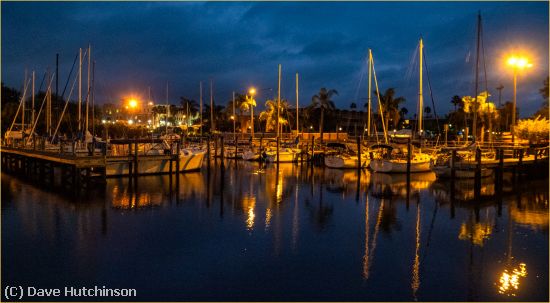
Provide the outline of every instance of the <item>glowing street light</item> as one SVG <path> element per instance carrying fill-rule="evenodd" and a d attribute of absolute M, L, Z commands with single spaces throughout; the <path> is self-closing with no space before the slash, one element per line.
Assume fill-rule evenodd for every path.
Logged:
<path fill-rule="evenodd" d="M 513 95 L 512 118 L 512 123 L 511 127 L 512 137 L 512 141 L 514 144 L 515 140 L 514 129 L 516 122 L 516 115 L 517 93 L 517 78 L 518 70 L 522 70 L 527 68 L 531 68 L 533 65 L 527 58 L 518 56 L 512 56 L 507 59 L 507 64 L 513 68 Z"/>
<path fill-rule="evenodd" d="M 256 105 L 256 101 L 255 101 L 254 97 L 256 93 L 256 88 L 252 87 L 251 87 L 248 92 L 249 96 L 247 96 L 247 100 L 250 107 L 251 117 L 251 127 L 249 127 L 251 131 L 251 136 L 253 139 L 254 135 L 254 122 L 253 117 L 254 119 L 253 113 L 253 109 Z"/>
<path fill-rule="evenodd" d="M 135 108 L 136 108 L 138 104 L 137 102 L 138 101 L 134 99 L 130 99 L 128 104 L 130 108 L 134 109 Z"/>

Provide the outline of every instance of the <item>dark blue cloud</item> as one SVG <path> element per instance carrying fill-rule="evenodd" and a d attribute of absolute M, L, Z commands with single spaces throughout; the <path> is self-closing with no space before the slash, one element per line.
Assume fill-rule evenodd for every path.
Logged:
<path fill-rule="evenodd" d="M 214 80 L 215 96 L 218 103 L 226 103 L 233 90 L 243 91 L 250 85 L 266 88 L 277 88 L 277 64 L 283 64 L 282 96 L 294 101 L 294 78 L 296 72 L 300 73 L 301 101 L 305 103 L 322 87 L 335 88 L 341 93 L 335 99 L 338 106 L 348 109 L 350 102 L 363 103 L 360 99 L 367 96 L 366 77 L 360 84 L 368 48 L 373 50 L 380 90 L 393 86 L 399 95 L 406 97 L 409 111 L 414 111 L 417 97 L 417 60 L 414 56 L 419 36 L 423 35 L 434 98 L 439 112 L 448 112 L 452 95 L 473 95 L 476 15 L 479 10 L 483 15 L 485 55 L 487 70 L 487 87 L 496 96 L 495 87 L 503 83 L 503 100 L 511 99 L 511 73 L 503 67 L 502 60 L 507 51 L 518 46 L 526 47 L 534 57 L 535 67 L 519 79 L 518 103 L 522 113 L 531 114 L 541 105 L 541 98 L 538 91 L 548 71 L 548 2 L 542 2 L 309 2 L 70 2 L 2 2 L 2 82 L 20 88 L 25 68 L 43 71 L 54 68 L 56 52 L 61 56 L 60 76 L 66 77 L 78 48 L 93 44 L 93 56 L 97 63 L 96 78 L 98 99 L 105 102 L 114 100 L 130 93 L 145 93 L 150 85 L 155 99 L 164 102 L 166 81 L 170 87 L 169 98 L 174 104 L 179 96 L 198 98 L 199 81 Z M 272 92 L 264 91 L 261 97 L 272 97 Z"/>

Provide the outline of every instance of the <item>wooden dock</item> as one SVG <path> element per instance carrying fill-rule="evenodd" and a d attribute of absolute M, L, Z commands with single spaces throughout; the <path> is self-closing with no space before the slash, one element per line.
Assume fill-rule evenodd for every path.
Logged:
<path fill-rule="evenodd" d="M 123 154 L 113 155 L 108 155 L 104 149 L 102 152 L 82 151 L 64 152 L 63 148 L 55 149 L 43 149 L 2 146 L 0 151 L 2 170 L 31 179 L 46 185 L 60 185 L 64 187 L 75 187 L 86 186 L 92 183 L 105 183 L 108 167 L 115 165 L 124 165 L 125 171 L 122 175 L 133 177 L 140 175 L 138 169 L 139 163 L 146 163 L 152 161 L 169 163 L 169 173 L 174 173 L 178 171 L 178 155 L 173 153 L 149 155 L 137 152 L 140 141 L 135 140 L 127 144 L 128 148 Z"/>

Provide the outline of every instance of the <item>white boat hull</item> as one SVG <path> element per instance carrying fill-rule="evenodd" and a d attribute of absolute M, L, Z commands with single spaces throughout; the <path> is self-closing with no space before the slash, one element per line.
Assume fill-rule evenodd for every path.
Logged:
<path fill-rule="evenodd" d="M 178 160 L 179 164 L 180 172 L 196 171 L 200 169 L 204 161 L 205 153 L 204 151 L 197 152 L 195 151 L 182 151 Z M 165 159 L 161 160 L 151 159 L 141 160 L 138 163 L 138 168 L 137 172 L 139 175 L 160 174 L 170 173 L 170 161 Z M 127 162 L 116 162 L 112 163 L 107 163 L 106 168 L 106 176 L 118 176 L 129 175 L 129 168 L 130 164 Z M 175 169 L 176 165 L 172 168 Z"/>
<path fill-rule="evenodd" d="M 296 149 L 290 149 L 286 150 L 283 150 L 279 152 L 279 163 L 286 162 L 294 162 L 298 161 L 300 152 L 300 150 Z M 270 151 L 266 153 L 267 155 L 266 161 L 269 162 L 273 162 L 273 163 L 277 162 L 277 155 L 276 151 Z"/>
<path fill-rule="evenodd" d="M 242 155 L 242 158 L 247 161 L 254 161 L 259 160 L 260 156 L 261 155 L 257 152 L 252 151 L 248 150 L 246 151 L 244 151 Z"/>
<path fill-rule="evenodd" d="M 362 167 L 368 167 L 370 160 L 364 157 L 361 160 L 361 165 L 358 165 L 357 157 L 347 156 L 333 155 L 335 156 L 326 156 L 324 159 L 325 166 L 330 168 L 345 169 L 357 168 Z"/>
<path fill-rule="evenodd" d="M 407 173 L 407 161 L 399 160 L 384 160 L 376 159 L 371 161 L 369 166 L 374 172 L 387 173 Z M 425 172 L 430 171 L 430 161 L 411 161 L 410 168 L 410 173 L 419 172 Z"/>

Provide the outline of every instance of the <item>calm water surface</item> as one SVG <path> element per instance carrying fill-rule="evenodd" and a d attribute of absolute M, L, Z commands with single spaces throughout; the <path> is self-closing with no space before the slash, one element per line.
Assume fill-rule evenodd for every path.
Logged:
<path fill-rule="evenodd" d="M 408 189 L 405 176 L 363 173 L 358 177 L 356 171 L 342 171 L 288 164 L 261 168 L 257 163 L 227 162 L 224 171 L 217 167 L 176 177 L 162 176 L 141 177 L 131 183 L 126 179 L 109 179 L 105 187 L 83 191 L 79 196 L 34 185 L 13 176 L 2 173 L 2 284 L 55 288 L 103 285 L 112 288 L 136 288 L 139 300 L 236 300 L 457 301 L 548 301 L 548 244 L 548 179 L 524 180 L 514 187 L 506 176 L 502 195 L 494 197 L 495 188 L 493 179 L 484 180 L 479 203 L 474 201 L 473 181 L 458 181 L 452 190 L 450 183 L 436 181 L 433 173 L 412 175 Z"/>

